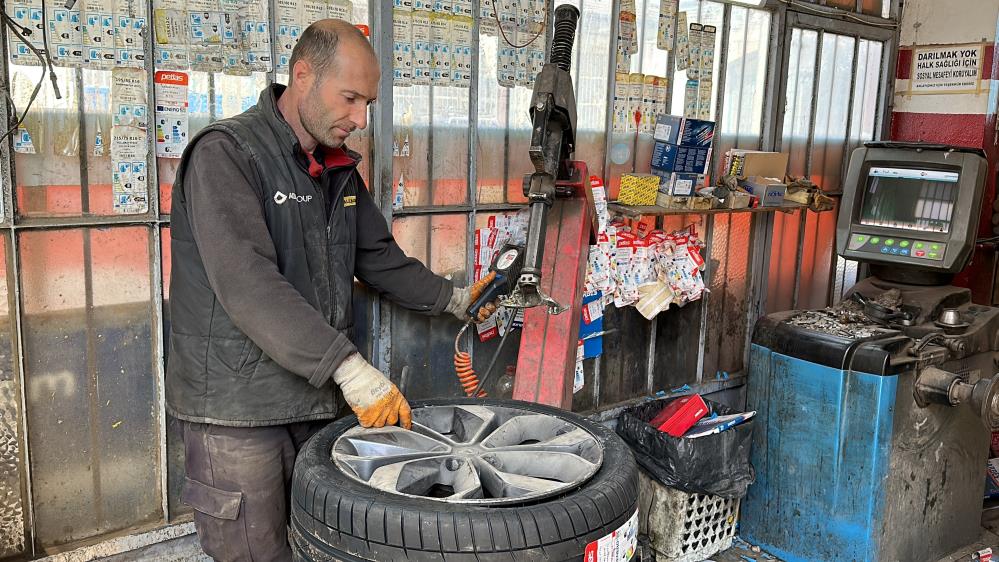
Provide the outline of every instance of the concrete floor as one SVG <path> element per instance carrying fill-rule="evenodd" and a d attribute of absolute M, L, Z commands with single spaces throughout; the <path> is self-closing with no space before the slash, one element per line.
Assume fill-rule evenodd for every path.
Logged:
<path fill-rule="evenodd" d="M 133 562 L 154 560 L 158 562 L 211 562 L 211 559 L 202 553 L 195 536 L 191 535 L 138 550 L 102 559 L 107 562 Z M 714 555 L 709 562 L 781 562 L 780 560 L 763 552 L 755 552 L 752 546 L 742 541 L 738 541 L 731 549 Z M 970 562 L 972 553 L 987 547 L 999 552 L 999 534 L 984 528 L 980 542 L 972 545 L 938 561 L 939 562 Z M 996 510 L 996 520 L 986 525 L 999 532 L 999 510 Z"/>

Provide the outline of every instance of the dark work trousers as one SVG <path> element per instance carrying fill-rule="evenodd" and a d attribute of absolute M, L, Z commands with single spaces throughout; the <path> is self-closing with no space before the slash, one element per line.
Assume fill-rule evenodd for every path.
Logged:
<path fill-rule="evenodd" d="M 181 500 L 195 509 L 194 521 L 202 549 L 215 560 L 229 562 L 252 562 L 290 561 L 292 557 L 287 536 L 291 480 L 296 456 L 307 440 L 330 421 L 299 423 L 279 426 L 243 428 L 184 422 L 184 432 L 186 477 Z"/>

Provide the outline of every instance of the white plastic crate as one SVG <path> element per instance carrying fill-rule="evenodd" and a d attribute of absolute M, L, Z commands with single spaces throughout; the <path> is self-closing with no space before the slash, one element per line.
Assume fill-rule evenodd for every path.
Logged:
<path fill-rule="evenodd" d="M 702 494 L 690 494 L 663 485 L 640 469 L 639 484 L 639 534 L 648 536 L 648 544 L 655 552 L 657 562 L 699 562 L 721 551 L 731 547 L 735 536 L 740 501 Z"/>

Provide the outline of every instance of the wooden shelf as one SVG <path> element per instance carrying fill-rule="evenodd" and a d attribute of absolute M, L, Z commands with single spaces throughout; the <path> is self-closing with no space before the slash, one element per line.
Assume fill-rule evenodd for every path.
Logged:
<path fill-rule="evenodd" d="M 631 218 L 638 218 L 644 216 L 689 215 L 694 214 L 698 215 L 719 214 L 749 213 L 786 212 L 791 212 L 807 208 L 807 206 L 795 203 L 785 202 L 781 207 L 763 207 L 736 209 L 726 209 L 720 208 L 703 210 L 689 209 L 678 209 L 666 208 L 654 205 L 650 206 L 630 206 L 613 202 L 608 204 L 608 211 Z"/>

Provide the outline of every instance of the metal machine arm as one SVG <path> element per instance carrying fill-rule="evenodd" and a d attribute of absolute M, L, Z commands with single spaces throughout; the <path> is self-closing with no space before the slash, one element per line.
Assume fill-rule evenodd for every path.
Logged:
<path fill-rule="evenodd" d="M 500 301 L 502 305 L 515 308 L 529 308 L 545 304 L 550 314 L 559 314 L 567 309 L 543 292 L 540 286 L 547 214 L 557 195 L 556 180 L 567 179 L 568 171 L 566 164 L 574 152 L 576 116 L 576 106 L 570 69 L 572 52 L 579 12 L 573 5 L 563 4 L 555 10 L 553 38 L 548 60 L 536 80 L 530 110 L 533 127 L 529 155 L 536 171 L 525 177 L 524 189 L 530 205 L 530 214 L 523 267 L 513 291 Z"/>

